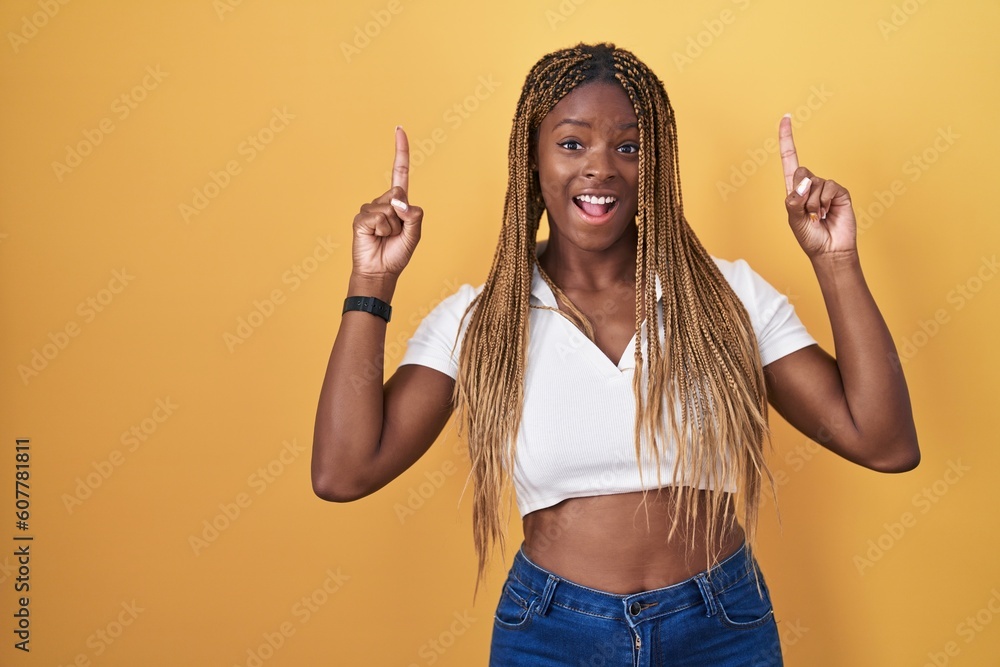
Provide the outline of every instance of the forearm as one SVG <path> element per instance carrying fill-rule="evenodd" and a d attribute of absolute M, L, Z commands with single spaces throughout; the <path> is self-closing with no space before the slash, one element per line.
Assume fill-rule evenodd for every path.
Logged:
<path fill-rule="evenodd" d="M 349 311 L 344 314 L 332 349 L 320 395 L 315 424 L 312 464 L 313 483 L 318 492 L 322 489 L 329 495 L 334 488 L 339 493 L 349 494 L 356 482 L 357 476 L 374 457 L 382 435 L 383 415 L 384 351 L 387 323 L 380 317 L 361 311 Z M 396 282 L 394 278 L 376 279 L 352 275 L 346 296 L 374 296 L 386 302 L 391 302 Z"/>
<path fill-rule="evenodd" d="M 833 333 L 836 360 L 843 386 L 846 413 L 850 416 L 850 423 L 833 423 L 824 425 L 830 437 L 842 437 L 842 429 L 853 429 L 853 437 L 873 449 L 872 456 L 905 462 L 918 457 L 917 441 L 908 391 L 900 362 L 888 328 L 865 281 L 857 252 L 826 253 L 811 260 L 823 294 Z"/>

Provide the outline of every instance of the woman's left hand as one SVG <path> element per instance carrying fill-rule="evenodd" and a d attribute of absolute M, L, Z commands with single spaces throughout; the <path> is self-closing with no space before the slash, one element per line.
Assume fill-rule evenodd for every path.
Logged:
<path fill-rule="evenodd" d="M 811 259 L 829 253 L 857 252 L 857 224 L 849 192 L 839 183 L 817 177 L 808 169 L 799 165 L 792 134 L 791 118 L 786 115 L 779 122 L 779 146 L 786 187 L 785 203 L 790 226 L 802 248 Z"/>

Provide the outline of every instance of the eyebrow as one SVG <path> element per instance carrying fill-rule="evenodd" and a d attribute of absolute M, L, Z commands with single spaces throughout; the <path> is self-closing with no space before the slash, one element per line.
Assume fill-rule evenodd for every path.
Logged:
<path fill-rule="evenodd" d="M 565 118 L 556 124 L 553 129 L 554 130 L 565 124 L 590 128 L 592 127 L 590 123 L 582 120 L 571 118 Z M 637 128 L 638 126 L 637 122 L 626 122 L 618 125 L 615 129 L 622 130 L 633 128 Z"/>

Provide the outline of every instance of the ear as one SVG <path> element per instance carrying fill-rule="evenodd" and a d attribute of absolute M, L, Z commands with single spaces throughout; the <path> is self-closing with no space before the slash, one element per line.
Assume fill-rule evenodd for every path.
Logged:
<path fill-rule="evenodd" d="M 538 172 L 537 145 L 538 147 L 538 130 L 536 130 L 530 134 L 529 139 L 528 160 L 531 171 Z"/>

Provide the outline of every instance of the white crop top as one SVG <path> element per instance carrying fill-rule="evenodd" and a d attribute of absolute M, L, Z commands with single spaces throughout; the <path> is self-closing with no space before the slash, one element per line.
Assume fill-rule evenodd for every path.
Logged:
<path fill-rule="evenodd" d="M 562 314 L 538 308 L 529 309 L 529 335 L 525 379 L 525 402 L 516 444 L 513 479 L 519 512 L 522 518 L 530 512 L 556 504 L 568 498 L 632 492 L 657 486 L 655 455 L 643 444 L 643 475 L 641 481 L 635 455 L 635 400 L 631 381 L 635 371 L 634 336 L 617 365 Z M 788 299 L 752 270 L 744 260 L 713 259 L 746 308 L 755 331 L 763 366 L 799 349 L 816 343 L 801 323 Z M 460 337 L 456 346 L 456 334 L 466 308 L 482 288 L 466 284 L 426 315 L 409 342 L 401 364 L 420 364 L 457 378 Z M 531 290 L 531 304 L 557 307 L 557 300 L 535 267 Z M 660 466 L 662 483 L 671 483 L 677 447 L 661 447 Z M 735 481 L 727 479 L 723 488 L 735 492 Z M 704 480 L 697 484 L 698 488 L 710 487 Z M 642 332 L 644 345 L 646 333 L 644 322 Z"/>

